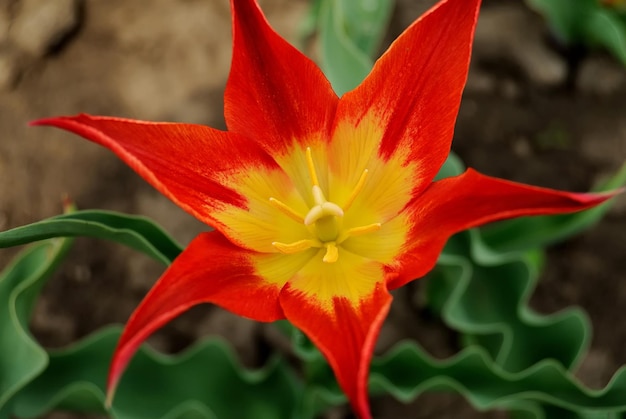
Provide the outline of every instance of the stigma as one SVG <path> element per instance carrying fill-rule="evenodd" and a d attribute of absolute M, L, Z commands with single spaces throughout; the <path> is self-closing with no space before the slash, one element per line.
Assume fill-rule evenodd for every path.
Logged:
<path fill-rule="evenodd" d="M 322 260 L 327 263 L 335 263 L 339 258 L 339 249 L 344 241 L 351 237 L 374 232 L 382 227 L 382 223 L 373 223 L 368 225 L 347 229 L 343 229 L 343 219 L 346 213 L 362 190 L 368 174 L 368 169 L 364 170 L 356 184 L 342 206 L 328 200 L 320 186 L 312 155 L 311 147 L 306 148 L 306 161 L 311 187 L 311 192 L 313 203 L 307 214 L 302 215 L 287 205 L 273 197 L 269 197 L 269 202 L 280 212 L 307 227 L 312 236 L 290 243 L 272 242 L 273 246 L 280 252 L 286 254 L 295 254 L 313 248 L 326 249 Z"/>

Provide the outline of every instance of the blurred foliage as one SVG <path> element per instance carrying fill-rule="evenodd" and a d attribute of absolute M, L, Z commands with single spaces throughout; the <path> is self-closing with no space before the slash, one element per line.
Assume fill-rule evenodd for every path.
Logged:
<path fill-rule="evenodd" d="M 604 48 L 615 56 L 622 64 L 626 65 L 626 6 L 623 0 L 526 0 L 530 7 L 543 15 L 557 40 L 570 48 L 581 46 L 588 48 Z"/>
<path fill-rule="evenodd" d="M 320 45 L 320 66 L 330 81 L 336 93 L 340 96 L 357 86 L 369 72 L 373 64 L 371 57 L 375 55 L 386 32 L 394 3 L 394 0 L 314 0 L 311 12 L 303 25 L 303 37 L 309 37 L 317 32 Z"/>

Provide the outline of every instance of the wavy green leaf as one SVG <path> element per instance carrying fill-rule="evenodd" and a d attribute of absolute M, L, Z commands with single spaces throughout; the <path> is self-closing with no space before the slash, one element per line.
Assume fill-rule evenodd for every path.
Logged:
<path fill-rule="evenodd" d="M 28 323 L 33 305 L 38 294 L 45 281 L 54 271 L 63 258 L 71 244 L 71 240 L 57 239 L 36 244 L 23 250 L 10 265 L 6 267 L 0 275 L 0 355 L 0 414 L 0 418 L 7 418 L 12 404 L 12 397 L 47 366 L 47 358 L 45 352 L 32 337 L 28 330 Z"/>
<path fill-rule="evenodd" d="M 34 302 L 47 278 L 55 269 L 71 242 L 65 238 L 37 243 L 25 249 L 0 276 L 0 306 L 6 309 L 0 317 L 0 396 L 0 418 L 19 417 L 37 417 L 56 409 L 103 413 L 105 379 L 110 358 L 120 333 L 119 329 L 107 329 L 64 350 L 46 353 L 29 334 L 27 326 Z M 299 391 L 301 387 L 284 361 L 275 359 L 258 371 L 249 371 L 236 362 L 233 352 L 224 342 L 214 340 L 202 342 L 179 356 L 166 356 L 144 348 L 139 351 L 121 382 L 110 414 L 115 418 L 206 418 L 231 417 L 291 418 L 299 405 Z M 97 211 L 81 211 L 3 233 L 4 244 L 35 240 L 60 233 L 86 235 L 85 230 L 97 237 L 111 238 L 144 251 L 152 246 L 153 254 L 172 257 L 179 251 L 175 242 L 161 240 L 166 236 L 147 219 Z M 123 228 L 130 224 L 133 230 Z"/>
<path fill-rule="evenodd" d="M 479 345 L 471 345 L 453 357 L 443 360 L 433 358 L 414 342 L 403 341 L 383 356 L 375 357 L 372 363 L 370 379 L 370 394 L 374 396 L 388 394 L 403 402 L 410 402 L 423 393 L 432 392 L 454 392 L 460 394 L 478 410 L 483 411 L 498 409 L 505 409 L 515 418 L 535 419 L 552 418 L 599 418 L 626 418 L 626 367 L 619 370 L 603 390 L 590 390 L 580 383 L 558 360 L 544 359 L 528 368 L 517 372 L 508 371 L 493 361 L 492 355 Z M 306 368 L 307 386 L 304 397 L 305 412 L 320 412 L 329 407 L 347 402 L 337 385 L 332 372 L 319 353 L 315 357 L 310 343 L 300 338 L 295 330 L 297 345 L 303 345 L 301 349 L 306 355 Z M 306 419 L 312 416 L 302 415 Z"/>
<path fill-rule="evenodd" d="M 252 371 L 246 369 L 239 364 L 231 348 L 223 340 L 213 339 L 200 342 L 180 355 L 170 356 L 161 354 L 144 346 L 132 360 L 120 383 L 110 414 L 113 418 L 122 419 L 224 418 L 247 417 L 274 419 L 295 417 L 301 385 L 295 378 L 285 361 L 275 358 L 260 370 Z M 65 350 L 51 352 L 48 368 L 16 396 L 14 402 L 14 412 L 16 416 L 26 418 L 38 417 L 48 411 L 59 409 L 86 412 L 103 412 L 105 380 L 110 358 L 122 329 L 114 327 L 102 330 Z"/>
<path fill-rule="evenodd" d="M 577 415 L 572 417 L 588 417 L 593 414 L 604 418 L 624 416 L 620 412 L 626 412 L 626 368 L 621 368 L 603 390 L 590 390 L 581 385 L 561 364 L 553 360 L 544 360 L 523 371 L 512 373 L 501 368 L 491 361 L 491 356 L 478 346 L 469 347 L 453 357 L 445 360 L 437 360 L 431 357 L 415 344 L 406 342 L 399 345 L 385 356 L 375 359 L 372 366 L 372 377 L 371 382 L 373 391 L 390 393 L 400 400 L 410 401 L 426 390 L 452 390 L 461 394 L 474 406 L 480 410 L 488 410 L 496 408 L 516 406 L 525 410 L 528 417 L 556 417 L 561 418 L 569 416 L 557 416 L 545 415 L 545 412 L 556 408 Z"/>
<path fill-rule="evenodd" d="M 556 359 L 567 368 L 575 368 L 589 345 L 590 325 L 588 318 L 581 310 L 572 308 L 549 316 L 540 315 L 529 308 L 527 302 L 535 287 L 538 276 L 537 268 L 541 263 L 541 253 L 525 254 L 518 253 L 506 254 L 492 252 L 482 244 L 477 230 L 454 236 L 446 247 L 446 252 L 440 259 L 438 265 L 428 278 L 428 295 L 433 307 L 450 327 L 464 334 L 467 345 L 476 344 L 484 347 L 498 365 L 508 371 L 515 372 L 524 370 L 545 359 Z"/>
<path fill-rule="evenodd" d="M 167 265 L 171 263 L 182 250 L 181 246 L 153 221 L 145 217 L 129 215 L 110 211 L 96 210 L 83 210 L 57 216 L 27 225 L 0 232 L 0 247 L 7 247 L 19 245 L 54 237 L 70 237 L 85 236 L 110 240 L 123 244 L 141 252 Z"/>

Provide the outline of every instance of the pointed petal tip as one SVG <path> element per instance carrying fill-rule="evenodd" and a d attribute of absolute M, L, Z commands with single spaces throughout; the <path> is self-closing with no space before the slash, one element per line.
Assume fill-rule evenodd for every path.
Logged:
<path fill-rule="evenodd" d="M 598 192 L 583 193 L 577 194 L 579 196 L 582 206 L 581 210 L 598 205 L 600 205 L 612 199 L 626 191 L 626 187 L 622 187 L 614 190 Z"/>
<path fill-rule="evenodd" d="M 105 410 L 109 411 L 111 409 L 114 396 L 115 392 L 115 387 L 111 388 L 112 387 L 107 387 L 107 390 L 104 404 Z"/>
<path fill-rule="evenodd" d="M 342 96 L 338 111 L 339 118 L 362 122 L 363 115 L 374 115 L 381 132 L 378 154 L 385 160 L 397 154 L 419 164 L 421 176 L 415 190 L 424 190 L 436 175 L 448 155 L 454 132 L 454 127 L 467 78 L 475 30 L 481 0 L 441 0 L 407 27 L 376 62 L 370 73 L 358 87 Z"/>
<path fill-rule="evenodd" d="M 82 113 L 72 116 L 62 116 L 46 117 L 33 120 L 28 123 L 28 126 L 52 126 L 61 127 L 70 122 L 75 121 L 82 118 L 92 118 L 90 115 Z"/>
<path fill-rule="evenodd" d="M 607 199 L 609 199 L 626 192 L 626 186 L 622 187 L 620 187 L 609 191 L 596 193 L 597 196 L 604 197 Z"/>
<path fill-rule="evenodd" d="M 53 122 L 59 118 L 50 117 L 46 117 L 48 118 L 42 118 L 34 120 L 28 122 L 28 126 L 39 126 L 52 125 Z"/>
<path fill-rule="evenodd" d="M 262 278 L 256 275 L 250 259 L 254 254 L 233 244 L 216 231 L 198 235 L 169 267 L 135 310 L 126 325 L 111 360 L 107 382 L 107 402 L 112 402 L 119 380 L 139 347 L 150 335 L 174 318 L 196 305 L 203 303 L 212 303 L 238 315 L 259 321 L 270 322 L 285 318 L 278 304 L 279 285 L 266 283 Z M 207 255 L 211 255 L 213 263 L 207 264 Z"/>
<path fill-rule="evenodd" d="M 339 384 L 348 399 L 357 418 L 372 419 L 368 394 L 368 381 L 370 365 L 376 341 L 391 304 L 392 298 L 383 282 L 377 285 L 369 296 L 363 299 L 357 304 L 345 298 L 334 297 L 330 307 L 319 305 L 319 301 L 300 293 L 289 284 L 283 289 L 280 296 L 281 305 L 288 319 L 306 335 L 324 355 L 333 370 Z"/>
<path fill-rule="evenodd" d="M 228 130 L 248 137 L 269 150 L 280 152 L 291 147 L 294 141 L 310 141 L 312 137 L 325 136 L 330 130 L 338 100 L 329 82 L 316 64 L 277 33 L 271 26 L 256 0 L 231 0 L 233 43 L 231 66 L 224 97 L 224 115 Z"/>

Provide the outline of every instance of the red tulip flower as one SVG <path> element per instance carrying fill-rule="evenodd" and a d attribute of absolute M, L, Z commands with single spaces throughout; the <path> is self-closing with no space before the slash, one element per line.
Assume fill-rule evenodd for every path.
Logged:
<path fill-rule="evenodd" d="M 369 366 L 377 336 L 393 300 L 389 292 L 427 274 L 433 267 L 448 238 L 460 231 L 496 220 L 525 215 L 565 213 L 592 207 L 608 199 L 612 194 L 576 194 L 535 187 L 489 177 L 470 169 L 461 175 L 432 182 L 449 153 L 456 118 L 467 73 L 480 0 L 443 0 L 411 25 L 379 59 L 368 77 L 356 88 L 339 99 L 318 67 L 271 29 L 255 0 L 231 0 L 234 39 L 232 66 L 225 93 L 226 132 L 195 124 L 159 123 L 85 115 L 50 118 L 33 122 L 68 130 L 110 149 L 166 197 L 214 229 L 196 237 L 161 277 L 130 318 L 121 337 L 111 365 L 108 386 L 110 398 L 123 371 L 140 344 L 158 328 L 196 304 L 213 303 L 239 315 L 265 323 L 286 318 L 307 335 L 324 354 L 357 415 L 370 418 L 367 388 Z"/>

